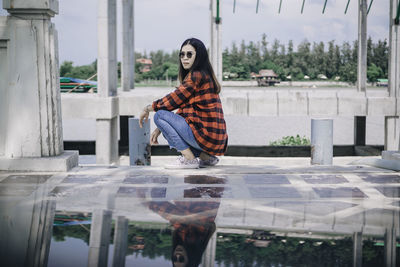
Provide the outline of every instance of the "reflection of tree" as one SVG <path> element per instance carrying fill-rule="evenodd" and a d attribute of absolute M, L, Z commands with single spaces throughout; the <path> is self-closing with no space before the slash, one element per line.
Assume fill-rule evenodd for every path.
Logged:
<path fill-rule="evenodd" d="M 268 240 L 269 242 L 267 247 L 256 247 L 248 240 L 253 237 L 234 234 L 219 234 L 216 256 L 216 262 L 222 266 L 352 266 L 352 250 L 353 242 L 351 238 L 346 238 L 342 240 L 315 240 L 317 239 L 308 240 L 300 238 L 293 238 L 270 236 Z M 373 240 L 365 240 L 363 246 L 363 266 L 383 266 L 383 248 L 375 246 Z"/>
<path fill-rule="evenodd" d="M 90 225 L 85 225 L 85 229 L 80 225 L 72 225 L 70 226 L 53 226 L 53 237 L 56 242 L 60 242 L 65 241 L 65 237 L 71 237 L 83 240 L 87 245 L 89 245 L 90 233 Z"/>

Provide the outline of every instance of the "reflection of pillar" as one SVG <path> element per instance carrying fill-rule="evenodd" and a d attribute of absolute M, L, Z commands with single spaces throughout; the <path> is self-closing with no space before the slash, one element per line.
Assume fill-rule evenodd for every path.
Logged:
<path fill-rule="evenodd" d="M 123 216 L 118 216 L 115 227 L 114 240 L 114 244 L 113 267 L 124 267 L 125 265 L 125 258 L 127 250 L 128 232 L 128 219 L 127 219 Z"/>
<path fill-rule="evenodd" d="M 213 267 L 214 265 L 216 253 L 216 244 L 217 236 L 217 232 L 216 230 L 210 239 L 206 249 L 203 256 L 202 262 L 202 266 L 205 267 Z"/>
<path fill-rule="evenodd" d="M 111 230 L 111 224 L 112 214 L 110 210 L 95 210 L 92 215 L 92 221 L 90 235 L 89 251 L 88 262 L 88 267 L 101 266 L 107 266 L 108 258 L 108 250 L 110 238 Z"/>
<path fill-rule="evenodd" d="M 52 228 L 54 219 L 56 203 L 54 200 L 44 200 L 47 195 L 47 191 L 39 189 L 28 198 L 22 201 L 23 205 L 14 205 L 20 200 L 17 195 L 12 198 L 16 201 L 11 204 L 8 198 L 0 201 L 0 266 L 47 266 L 52 233 Z"/>
<path fill-rule="evenodd" d="M 359 0 L 358 27 L 358 64 L 357 81 L 357 85 L 358 91 L 366 91 L 367 65 L 367 0 Z"/>
<path fill-rule="evenodd" d="M 362 265 L 362 232 L 357 232 L 353 234 L 353 267 L 361 267 Z"/>
<path fill-rule="evenodd" d="M 387 228 L 385 234 L 385 242 L 384 246 L 385 248 L 384 255 L 385 267 L 395 267 L 396 265 L 396 228 L 392 227 L 393 228 Z"/>
<path fill-rule="evenodd" d="M 134 0 L 122 0 L 122 31 L 123 35 L 122 56 L 121 85 L 123 91 L 128 91 L 134 88 L 134 68 L 135 64 L 134 53 Z"/>
<path fill-rule="evenodd" d="M 220 0 L 210 0 L 211 25 L 210 51 L 210 60 L 216 76 L 219 82 L 222 82 L 222 26 L 221 15 Z"/>
<path fill-rule="evenodd" d="M 117 66 L 116 23 L 117 12 L 116 9 L 116 0 L 98 0 L 98 62 L 97 66 L 98 70 L 98 93 L 100 97 L 115 97 L 117 94 Z M 105 164 L 118 163 L 118 116 L 108 119 L 100 119 L 96 120 L 96 163 L 101 164 Z M 117 101 L 112 103 L 117 105 L 118 105 Z"/>
<path fill-rule="evenodd" d="M 389 32 L 389 63 L 388 78 L 389 96 L 398 98 L 400 95 L 400 25 L 395 23 L 395 19 L 397 14 L 398 0 L 390 0 L 390 12 L 389 17 L 390 21 L 389 23 L 390 27 Z M 399 120 L 398 116 L 393 116 L 389 117 L 385 117 L 385 150 L 396 150 L 396 151 L 400 149 L 400 142 L 399 138 L 400 134 L 400 129 Z M 400 110 L 398 106 L 400 102 L 396 101 L 396 115 L 398 115 Z"/>

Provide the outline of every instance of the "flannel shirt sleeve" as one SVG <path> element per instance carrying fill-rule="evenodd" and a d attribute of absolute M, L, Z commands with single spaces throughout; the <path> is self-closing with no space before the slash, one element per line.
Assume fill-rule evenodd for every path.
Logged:
<path fill-rule="evenodd" d="M 189 74 L 182 84 L 174 91 L 168 94 L 162 98 L 157 100 L 153 102 L 152 106 L 154 111 L 163 110 L 173 111 L 173 110 L 184 107 L 194 95 L 196 86 L 195 82 L 193 79 L 193 77 L 198 75 L 193 74 Z"/>

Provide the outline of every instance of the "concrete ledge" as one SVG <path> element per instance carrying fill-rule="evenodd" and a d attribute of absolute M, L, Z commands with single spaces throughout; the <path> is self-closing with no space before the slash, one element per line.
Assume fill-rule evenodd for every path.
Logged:
<path fill-rule="evenodd" d="M 396 160 L 400 162 L 400 151 L 382 151 L 382 159 L 389 160 Z"/>
<path fill-rule="evenodd" d="M 65 151 L 61 155 L 53 157 L 44 157 L 22 158 L 8 158 L 0 157 L 0 170 L 11 171 L 23 171 L 60 172 L 66 172 L 75 167 L 78 166 L 79 155 L 78 151 Z"/>
<path fill-rule="evenodd" d="M 120 96 L 119 99 L 119 106 L 120 104 L 119 111 L 120 115 L 125 116 L 139 116 L 143 109 L 146 105 L 152 104 L 153 101 L 165 96 L 159 93 L 155 93 L 154 95 L 146 94 L 148 95 L 132 96 Z"/>
<path fill-rule="evenodd" d="M 392 116 L 396 116 L 396 99 L 391 97 L 368 97 L 367 104 L 368 102 L 368 115 L 379 115 Z"/>
<path fill-rule="evenodd" d="M 99 97 L 98 95 L 78 94 L 80 95 L 72 94 L 61 94 L 62 112 L 63 118 L 75 118 L 106 119 L 111 119 L 119 115 L 119 97 Z"/>
<path fill-rule="evenodd" d="M 362 159 L 349 163 L 352 165 L 366 165 L 379 168 L 387 169 L 395 171 L 400 171 L 400 161 L 396 160 L 378 159 L 368 158 L 364 158 L 366 159 Z"/>

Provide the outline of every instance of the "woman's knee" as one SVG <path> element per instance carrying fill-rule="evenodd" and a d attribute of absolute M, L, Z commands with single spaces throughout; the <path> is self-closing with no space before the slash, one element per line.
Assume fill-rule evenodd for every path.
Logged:
<path fill-rule="evenodd" d="M 155 124 L 159 125 L 158 124 L 158 121 L 164 117 L 166 112 L 170 112 L 168 111 L 162 110 L 158 110 L 154 115 L 153 119 L 154 119 Z"/>

